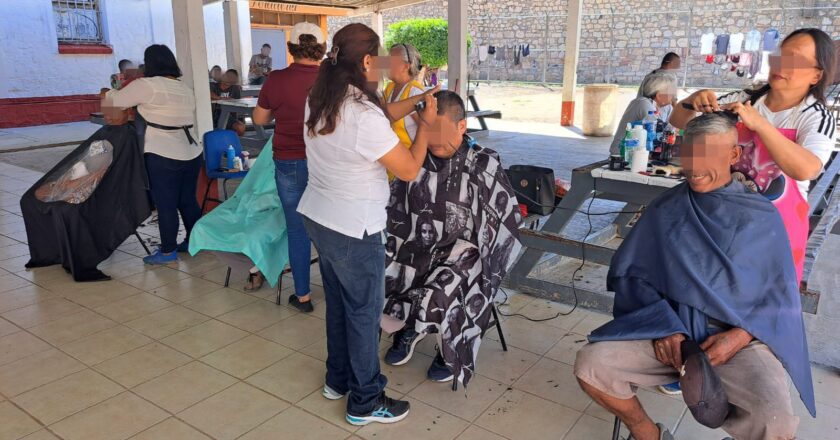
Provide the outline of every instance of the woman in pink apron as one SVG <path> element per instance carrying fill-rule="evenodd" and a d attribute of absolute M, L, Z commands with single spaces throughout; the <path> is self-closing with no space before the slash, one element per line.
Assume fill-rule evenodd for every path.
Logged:
<path fill-rule="evenodd" d="M 798 276 L 801 282 L 809 224 L 807 196 L 810 181 L 818 177 L 833 151 L 836 137 L 835 120 L 826 107 L 825 90 L 834 81 L 835 51 L 833 40 L 824 32 L 817 29 L 799 29 L 787 36 L 774 54 L 770 56 L 770 72 L 767 84 L 758 89 L 735 92 L 718 97 L 710 90 L 699 90 L 684 100 L 693 110 L 676 105 L 669 123 L 681 128 L 699 112 L 732 111 L 739 116 L 739 143 L 743 149 L 742 158 L 733 168 L 737 178 L 772 201 L 779 211 L 787 228 Z"/>

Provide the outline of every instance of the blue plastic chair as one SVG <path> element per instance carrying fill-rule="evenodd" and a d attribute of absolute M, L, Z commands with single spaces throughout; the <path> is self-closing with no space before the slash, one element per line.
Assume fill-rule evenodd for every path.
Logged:
<path fill-rule="evenodd" d="M 237 155 L 241 155 L 242 147 L 239 139 L 235 132 L 231 130 L 225 130 L 218 129 L 204 133 L 204 155 L 206 172 L 208 179 L 207 185 L 201 207 L 201 212 L 203 213 L 208 200 L 222 204 L 223 200 L 209 197 L 209 192 L 212 184 L 218 179 L 222 179 L 222 189 L 226 200 L 228 197 L 226 185 L 228 180 L 242 179 L 247 175 L 247 171 L 233 172 L 225 172 L 221 170 L 222 164 L 222 157 L 227 151 L 229 146 L 232 145 Z"/>

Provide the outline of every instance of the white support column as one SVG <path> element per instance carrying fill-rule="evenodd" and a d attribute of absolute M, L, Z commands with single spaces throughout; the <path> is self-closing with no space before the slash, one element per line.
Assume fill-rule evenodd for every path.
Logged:
<path fill-rule="evenodd" d="M 448 0 L 448 67 L 447 78 L 449 90 L 456 91 L 466 100 L 468 85 L 467 42 L 467 34 L 468 30 L 467 26 L 468 4 L 469 0 Z"/>
<path fill-rule="evenodd" d="M 371 28 L 376 32 L 380 39 L 380 45 L 384 45 L 384 34 L 383 15 L 381 11 L 377 11 L 371 14 Z"/>
<path fill-rule="evenodd" d="M 247 77 L 248 68 L 248 64 L 252 50 L 250 15 L 249 5 L 247 0 L 225 0 L 223 3 L 225 38 L 227 67 L 238 69 L 242 78 Z"/>
<path fill-rule="evenodd" d="M 566 32 L 564 66 L 562 100 L 561 113 L 561 126 L 571 126 L 574 122 L 574 116 L 576 80 L 576 73 L 578 65 L 578 59 L 580 43 L 581 19 L 581 15 L 583 0 L 568 0 L 568 11 Z"/>
<path fill-rule="evenodd" d="M 172 5 L 178 63 L 183 75 L 181 80 L 194 91 L 196 108 L 196 119 L 195 130 L 198 136 L 197 141 L 201 144 L 204 133 L 213 129 L 213 125 L 207 72 L 208 72 L 203 10 L 202 2 L 194 1 L 173 0 Z"/>

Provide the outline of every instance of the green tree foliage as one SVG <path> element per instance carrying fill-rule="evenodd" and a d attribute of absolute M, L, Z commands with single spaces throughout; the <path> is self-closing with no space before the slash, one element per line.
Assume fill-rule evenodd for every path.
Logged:
<path fill-rule="evenodd" d="M 391 24 L 385 34 L 384 42 L 387 49 L 396 44 L 405 43 L 415 46 L 420 53 L 423 63 L 435 68 L 447 65 L 448 47 L 448 22 L 442 18 L 429 18 L 425 19 L 410 19 Z M 471 39 L 468 35 L 467 40 L 468 48 L 471 44 Z"/>

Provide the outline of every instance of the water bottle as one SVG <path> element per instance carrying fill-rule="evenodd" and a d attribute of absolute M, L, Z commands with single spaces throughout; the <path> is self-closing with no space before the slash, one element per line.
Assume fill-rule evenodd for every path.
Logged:
<path fill-rule="evenodd" d="M 643 123 L 644 128 L 647 133 L 646 141 L 645 146 L 648 151 L 653 151 L 654 147 L 654 141 L 656 137 L 656 125 L 657 119 L 653 111 L 648 111 L 648 115 L 644 118 Z"/>
<path fill-rule="evenodd" d="M 625 137 L 621 140 L 620 145 L 620 156 L 626 161 L 627 154 L 626 153 L 626 142 L 632 138 L 632 127 L 630 123 L 627 123 L 625 131 Z"/>
<path fill-rule="evenodd" d="M 628 165 L 632 164 L 632 158 L 633 152 L 639 145 L 639 140 L 630 138 L 625 141 L 625 147 L 623 156 L 623 160 L 628 163 Z"/>
<path fill-rule="evenodd" d="M 230 171 L 234 169 L 234 157 L 236 156 L 235 149 L 232 144 L 228 146 L 226 157 L 227 167 Z"/>
<path fill-rule="evenodd" d="M 638 147 L 642 148 L 646 148 L 647 143 L 648 133 L 643 126 L 643 122 L 634 122 L 632 130 L 632 139 L 635 139 L 638 143 Z"/>

